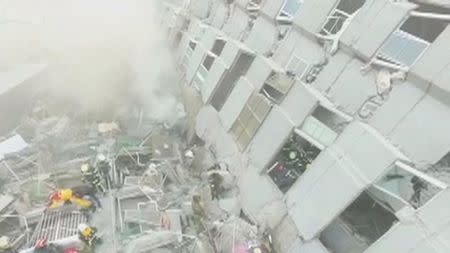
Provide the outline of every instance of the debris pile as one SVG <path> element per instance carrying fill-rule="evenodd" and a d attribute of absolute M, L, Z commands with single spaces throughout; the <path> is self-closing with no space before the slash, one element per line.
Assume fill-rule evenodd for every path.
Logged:
<path fill-rule="evenodd" d="M 236 180 L 225 162 L 216 161 L 209 150 L 201 146 L 187 146 L 183 133 L 184 115 L 173 123 L 159 122 L 128 113 L 116 116 L 114 121 L 97 122 L 94 115 L 78 115 L 74 113 L 49 113 L 41 103 L 10 136 L 6 136 L 0 144 L 3 186 L 0 210 L 1 252 L 181 252 L 272 252 L 270 241 L 252 219 L 242 214 Z"/>

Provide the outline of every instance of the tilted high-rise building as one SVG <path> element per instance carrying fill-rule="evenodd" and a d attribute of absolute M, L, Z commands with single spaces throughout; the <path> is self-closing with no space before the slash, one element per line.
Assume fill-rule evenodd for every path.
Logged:
<path fill-rule="evenodd" d="M 172 0 L 161 3 L 161 20 L 177 58 L 176 74 L 180 76 L 180 84 L 189 118 L 188 136 L 192 142 L 203 140 L 219 159 L 228 163 L 238 182 L 243 212 L 259 224 L 271 229 L 277 253 L 441 253 L 450 252 L 450 96 L 450 13 L 448 1 L 338 0 Z"/>

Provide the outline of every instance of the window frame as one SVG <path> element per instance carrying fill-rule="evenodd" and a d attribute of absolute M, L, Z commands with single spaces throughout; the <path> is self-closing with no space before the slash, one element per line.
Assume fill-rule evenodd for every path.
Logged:
<path fill-rule="evenodd" d="M 419 210 L 425 206 L 443 191 L 448 188 L 447 184 L 425 173 L 418 170 L 405 162 L 401 160 L 398 160 L 391 164 L 388 168 L 379 178 L 373 182 L 371 186 L 379 190 L 403 203 L 405 207 L 409 207 L 414 209 Z M 426 182 L 439 189 L 436 193 L 423 203 L 418 206 L 414 206 L 410 201 L 399 195 L 389 190 L 384 188 L 379 182 L 381 180 L 392 170 L 396 168 L 402 170 Z"/>
<path fill-rule="evenodd" d="M 247 100 L 244 106 L 241 110 L 238 116 L 230 128 L 229 132 L 241 151 L 244 151 L 249 145 L 269 114 L 273 107 L 273 104 L 264 96 L 258 92 L 253 92 L 251 96 Z M 253 131 L 251 134 L 247 128 L 249 123 L 254 121 L 258 122 L 257 127 Z M 262 106 L 267 106 L 266 111 L 261 115 L 258 114 L 260 109 L 263 102 L 268 104 Z M 248 139 L 244 145 L 241 145 L 241 139 L 243 134 L 247 135 Z M 234 132 L 238 125 L 243 129 L 238 133 Z M 257 101 L 257 103 L 254 109 L 251 103 Z M 244 117 L 246 112 L 250 112 L 245 119 Z"/>
<path fill-rule="evenodd" d="M 300 10 L 302 5 L 304 4 L 304 0 L 284 0 L 278 13 L 277 17 L 280 18 L 286 18 L 290 20 L 293 20 Z M 299 6 L 297 10 L 296 9 L 294 13 L 289 13 L 283 10 L 288 4 L 289 1 L 297 1 L 299 2 Z"/>
<path fill-rule="evenodd" d="M 315 146 L 321 146 L 323 150 L 327 147 L 332 145 L 332 144 L 339 136 L 344 130 L 340 131 L 342 132 L 337 132 L 333 129 L 328 126 L 323 122 L 313 115 L 318 108 L 321 107 L 330 112 L 341 118 L 346 124 L 347 126 L 352 120 L 352 118 L 344 114 L 338 110 L 334 108 L 332 108 L 321 103 L 318 103 L 310 113 L 297 128 L 300 131 L 305 135 L 313 141 L 309 141 L 311 142 L 315 142 L 318 144 Z M 315 138 L 315 137 L 306 131 L 305 130 L 305 123 L 310 119 L 320 122 L 328 131 L 333 131 L 336 135 L 331 142 L 332 143 L 323 143 Z"/>

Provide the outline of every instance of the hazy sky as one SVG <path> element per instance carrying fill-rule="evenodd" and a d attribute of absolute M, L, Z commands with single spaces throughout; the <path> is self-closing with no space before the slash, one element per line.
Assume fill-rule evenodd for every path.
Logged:
<path fill-rule="evenodd" d="M 163 34 L 155 20 L 157 13 L 149 0 L 0 0 L 0 69 L 27 62 L 45 63 L 49 65 L 45 81 L 53 94 L 77 101 L 84 108 L 96 108 L 109 105 L 110 103 L 121 99 L 125 100 L 129 94 L 134 96 L 132 100 L 146 104 L 151 114 L 159 117 L 167 114 L 167 108 L 173 108 L 174 98 L 155 95 L 156 90 L 175 84 L 170 78 L 173 74 L 173 67 Z"/>

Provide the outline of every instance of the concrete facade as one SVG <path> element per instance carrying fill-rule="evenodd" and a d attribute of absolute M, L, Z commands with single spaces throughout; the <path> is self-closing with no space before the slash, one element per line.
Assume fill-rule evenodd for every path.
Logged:
<path fill-rule="evenodd" d="M 199 66 L 217 38 L 221 37 L 227 40 L 223 52 L 214 62 L 203 86 L 198 92 L 202 104 L 191 127 L 207 146 L 214 148 L 219 160 L 227 162 L 238 179 L 241 207 L 260 223 L 271 227 L 278 252 L 301 252 L 310 253 L 343 252 L 325 243 L 321 236 L 337 220 L 366 192 L 377 186 L 390 170 L 400 162 L 406 164 L 407 173 L 424 178 L 431 183 L 436 181 L 439 189 L 431 198 L 416 206 L 408 199 L 404 200 L 400 210 L 390 212 L 395 221 L 388 228 L 353 253 L 373 253 L 392 252 L 401 253 L 450 252 L 450 222 L 448 179 L 434 177 L 428 171 L 450 151 L 450 138 L 446 130 L 450 129 L 449 57 L 450 31 L 448 26 L 407 70 L 373 62 L 381 48 L 418 5 L 385 0 L 367 0 L 340 33 L 337 51 L 332 52 L 319 34 L 340 0 L 302 0 L 298 10 L 290 19 L 288 33 L 279 39 L 280 14 L 285 2 L 281 0 L 263 0 L 255 10 L 249 10 L 249 5 L 258 6 L 257 1 L 238 0 L 231 3 L 204 0 L 200 1 L 186 1 L 184 11 L 179 13 L 192 21 L 184 35 L 176 58 L 181 59 L 190 38 L 197 38 L 197 45 L 185 70 L 180 74 L 186 76 L 181 86 L 192 87 L 192 81 Z M 253 94 L 260 94 L 273 73 L 286 73 L 295 56 L 307 65 L 305 73 L 299 76 L 280 101 L 271 101 L 271 108 L 244 149 L 239 149 L 232 131 L 233 126 Z M 282 192 L 267 171 L 291 135 L 297 135 L 318 147 L 320 152 L 286 192 Z M 223 76 L 229 69 L 241 49 L 256 56 L 247 72 L 237 80 L 222 108 L 218 111 L 211 107 L 211 100 Z M 305 128 L 319 105 L 347 121 L 332 142 L 321 145 Z M 380 92 L 380 76 L 383 72 L 391 74 L 388 91 Z M 404 72 L 403 78 L 396 79 L 392 76 L 400 69 Z M 206 31 L 200 35 L 197 31 L 201 25 Z M 391 197 L 398 193 L 386 188 Z"/>

